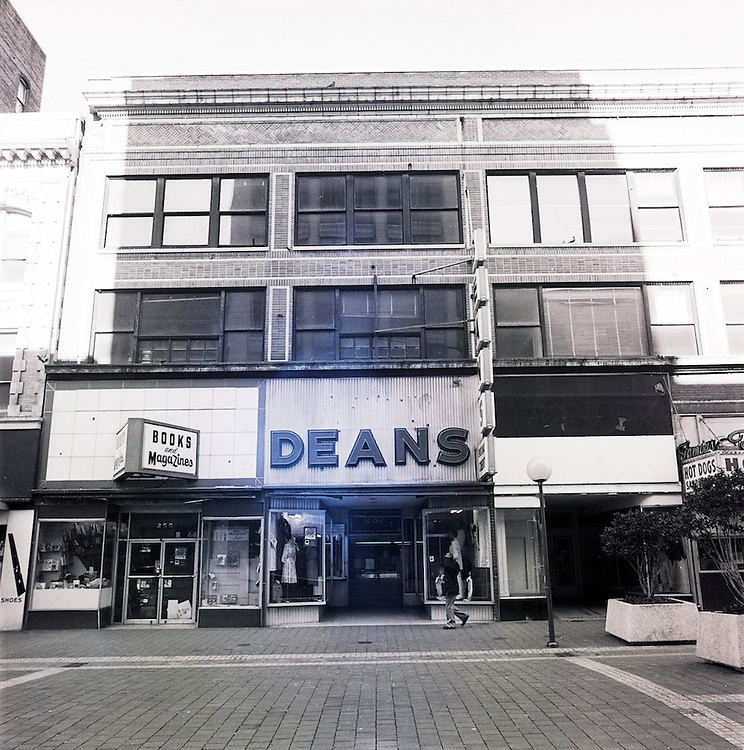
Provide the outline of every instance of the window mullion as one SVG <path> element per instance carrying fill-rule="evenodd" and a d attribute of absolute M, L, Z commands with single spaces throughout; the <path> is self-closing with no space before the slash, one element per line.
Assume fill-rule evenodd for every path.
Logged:
<path fill-rule="evenodd" d="M 543 297 L 543 287 L 540 285 L 535 287 L 537 294 L 538 316 L 541 344 L 541 354 L 544 358 L 548 356 L 547 323 L 545 315 L 545 309 Z"/>
<path fill-rule="evenodd" d="M 165 178 L 161 177 L 156 179 L 156 188 L 153 224 L 152 247 L 162 247 L 163 243 L 164 219 Z"/>
<path fill-rule="evenodd" d="M 537 190 L 537 181 L 535 172 L 529 172 L 528 176 L 530 197 L 532 212 L 533 240 L 536 244 L 540 244 L 542 241 L 540 225 L 539 204 Z"/>
<path fill-rule="evenodd" d="M 403 244 L 412 244 L 411 238 L 412 234 L 411 225 L 411 211 L 410 188 L 410 173 L 405 173 L 401 175 L 401 197 L 402 217 L 403 239 Z"/>
<path fill-rule="evenodd" d="M 582 172 L 577 173 L 581 215 L 583 234 L 583 241 L 590 244 L 592 241 L 589 213 L 588 198 L 586 186 L 586 174 Z"/>
<path fill-rule="evenodd" d="M 640 219 L 637 194 L 633 172 L 627 171 L 626 177 L 631 215 L 632 230 L 633 236 L 633 242 L 640 242 Z M 645 297 L 645 291 L 643 296 Z"/>
<path fill-rule="evenodd" d="M 213 247 L 219 246 L 219 235 L 220 221 L 219 208 L 220 186 L 220 177 L 212 177 L 209 216 L 208 246 Z"/>
<path fill-rule="evenodd" d="M 354 176 L 348 173 L 345 177 L 346 192 L 345 201 L 346 205 L 345 210 L 346 231 L 345 244 L 350 245 L 354 245 L 356 241 L 354 226 Z"/>

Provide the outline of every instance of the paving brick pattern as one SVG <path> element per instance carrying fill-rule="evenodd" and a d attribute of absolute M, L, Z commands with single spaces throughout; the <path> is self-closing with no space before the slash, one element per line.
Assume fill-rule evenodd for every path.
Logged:
<path fill-rule="evenodd" d="M 3 634 L 0 685 L 0 747 L 4 750 L 42 748 L 177 750 L 303 749 L 526 748 L 614 748 L 635 749 L 744 747 L 744 675 L 698 660 L 691 645 L 630 647 L 604 633 L 601 620 L 557 622 L 558 649 L 546 649 L 546 624 L 541 622 L 479 623 L 444 632 L 439 624 L 327 626 L 261 629 L 169 630 L 114 628 L 97 631 L 31 631 Z"/>

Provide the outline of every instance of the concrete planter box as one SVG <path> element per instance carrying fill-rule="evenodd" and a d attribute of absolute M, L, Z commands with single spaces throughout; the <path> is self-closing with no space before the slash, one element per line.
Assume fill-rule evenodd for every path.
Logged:
<path fill-rule="evenodd" d="M 677 600 L 670 603 L 631 604 L 618 599 L 610 599 L 608 603 L 606 616 L 605 631 L 629 643 L 695 642 L 697 635 L 698 610 L 696 603 Z"/>
<path fill-rule="evenodd" d="M 732 614 L 716 612 L 699 612 L 696 655 L 707 661 L 732 667 L 740 671 L 744 671 L 744 614 Z"/>

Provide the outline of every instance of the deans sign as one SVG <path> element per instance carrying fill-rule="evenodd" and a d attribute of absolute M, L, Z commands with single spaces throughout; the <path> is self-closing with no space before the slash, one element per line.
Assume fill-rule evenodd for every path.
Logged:
<path fill-rule="evenodd" d="M 183 427 L 161 423 L 139 418 L 130 418 L 117 434 L 113 478 L 116 479 L 134 475 L 159 476 L 190 479 L 197 479 L 199 431 Z"/>

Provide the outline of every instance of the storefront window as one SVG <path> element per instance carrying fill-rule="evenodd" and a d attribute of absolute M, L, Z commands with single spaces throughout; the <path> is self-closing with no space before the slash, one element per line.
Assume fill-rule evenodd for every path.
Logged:
<path fill-rule="evenodd" d="M 488 508 L 454 508 L 447 510 L 424 511 L 425 537 L 425 573 L 426 601 L 435 601 L 441 598 L 441 577 L 444 555 L 450 550 L 461 567 L 461 595 L 464 600 L 492 602 L 492 565 L 489 514 Z"/>
<path fill-rule="evenodd" d="M 270 511 L 268 536 L 269 546 L 268 582 L 269 588 L 269 602 L 273 604 L 288 603 L 325 602 L 325 557 L 323 553 L 325 534 L 325 511 Z"/>
<path fill-rule="evenodd" d="M 96 609 L 111 605 L 111 594 L 115 529 L 115 523 L 102 520 L 43 520 L 39 522 L 38 543 L 32 609 Z"/>
<path fill-rule="evenodd" d="M 260 590 L 261 518 L 244 519 L 226 518 L 212 519 L 204 518 L 204 537 L 201 594 L 201 607 L 258 607 L 260 603 Z"/>
<path fill-rule="evenodd" d="M 537 509 L 507 509 L 496 511 L 496 530 L 500 554 L 499 567 L 500 571 L 499 592 L 501 597 L 544 596 L 544 578 L 541 567 L 542 554 L 540 549 L 539 516 Z"/>

